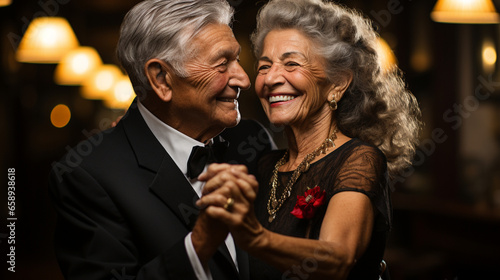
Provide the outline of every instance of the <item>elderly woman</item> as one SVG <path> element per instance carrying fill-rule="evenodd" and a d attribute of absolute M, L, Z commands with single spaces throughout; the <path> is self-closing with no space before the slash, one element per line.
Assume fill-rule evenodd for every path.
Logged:
<path fill-rule="evenodd" d="M 213 165 L 199 179 L 208 180 L 198 206 L 208 206 L 207 213 L 225 222 L 229 227 L 236 242 L 253 256 L 251 263 L 251 279 L 378 279 L 388 230 L 391 226 L 391 208 L 388 179 L 409 164 L 414 153 L 420 126 L 420 112 L 414 97 L 406 88 L 396 68 L 383 72 L 377 53 L 377 36 L 368 20 L 348 8 L 319 0 L 272 0 L 262 8 L 258 16 L 257 28 L 252 38 L 259 68 L 254 88 L 271 123 L 285 126 L 289 149 L 272 152 L 261 159 L 257 179 L 228 165 Z M 257 184 L 260 190 L 255 198 Z"/>

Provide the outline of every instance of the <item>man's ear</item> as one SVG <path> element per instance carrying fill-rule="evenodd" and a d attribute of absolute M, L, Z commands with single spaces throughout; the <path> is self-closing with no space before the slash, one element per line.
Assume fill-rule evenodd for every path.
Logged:
<path fill-rule="evenodd" d="M 164 61 L 155 58 L 147 61 L 145 65 L 145 72 L 149 82 L 152 88 L 155 92 L 159 98 L 165 102 L 169 102 L 172 98 L 171 77 L 172 74 L 168 66 Z"/>
<path fill-rule="evenodd" d="M 350 85 L 352 81 L 353 77 L 352 73 L 346 73 L 337 83 L 333 84 L 330 90 L 330 93 L 328 97 L 328 101 L 330 101 L 334 98 L 335 98 L 337 102 L 341 99 L 343 95 Z"/>

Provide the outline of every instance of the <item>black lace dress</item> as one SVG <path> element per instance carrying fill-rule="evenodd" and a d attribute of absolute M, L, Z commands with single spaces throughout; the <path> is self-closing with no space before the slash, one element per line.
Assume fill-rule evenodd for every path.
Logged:
<path fill-rule="evenodd" d="M 267 208 L 270 190 L 270 181 L 275 164 L 284 154 L 284 150 L 274 151 L 266 155 L 260 160 L 258 174 L 260 188 L 255 204 L 257 217 L 264 227 L 274 232 L 289 236 L 305 238 L 309 221 L 297 218 L 290 214 L 297 200 L 297 194 L 302 196 L 307 189 L 317 186 L 326 191 L 326 197 L 325 204 L 320 207 L 313 218 L 309 238 L 318 239 L 322 222 L 329 202 L 332 196 L 342 191 L 354 191 L 363 193 L 369 197 L 375 209 L 375 222 L 370 243 L 365 253 L 356 263 L 347 279 L 372 279 L 377 280 L 380 272 L 380 263 L 383 257 L 387 233 L 391 225 L 391 215 L 392 211 L 387 176 L 386 159 L 382 152 L 377 148 L 354 138 L 311 165 L 309 170 L 300 176 L 293 187 L 291 196 L 284 203 L 277 213 L 274 221 L 270 223 Z M 260 280 L 268 279 L 303 279 L 303 273 L 311 267 L 306 267 L 298 274 L 287 272 L 284 278 L 284 273 L 250 255 L 250 263 L 251 279 Z M 279 172 L 279 185 L 277 189 L 277 198 L 281 195 L 293 172 Z"/>

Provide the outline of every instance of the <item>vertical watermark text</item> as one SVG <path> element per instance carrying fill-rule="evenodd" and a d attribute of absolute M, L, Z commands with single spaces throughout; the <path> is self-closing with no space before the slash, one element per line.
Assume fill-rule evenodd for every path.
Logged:
<path fill-rule="evenodd" d="M 16 260 L 16 223 L 17 219 L 16 214 L 16 172 L 15 168 L 8 168 L 7 173 L 8 180 L 7 187 L 7 206 L 8 210 L 7 225 L 8 233 L 7 235 L 8 251 L 7 255 L 8 271 L 15 272 Z"/>

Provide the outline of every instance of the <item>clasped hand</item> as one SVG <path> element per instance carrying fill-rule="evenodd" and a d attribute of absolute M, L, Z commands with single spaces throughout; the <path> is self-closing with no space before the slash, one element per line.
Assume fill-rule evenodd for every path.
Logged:
<path fill-rule="evenodd" d="M 254 203 L 258 189 L 258 183 L 255 176 L 248 174 L 247 168 L 242 165 L 218 164 L 211 164 L 206 171 L 197 178 L 201 181 L 207 181 L 202 192 L 202 196 L 197 202 L 197 206 L 204 209 L 205 213 L 210 217 L 224 223 L 228 228 L 232 235 L 237 245 L 241 248 L 247 250 L 257 245 L 261 236 L 264 231 L 254 214 Z"/>

